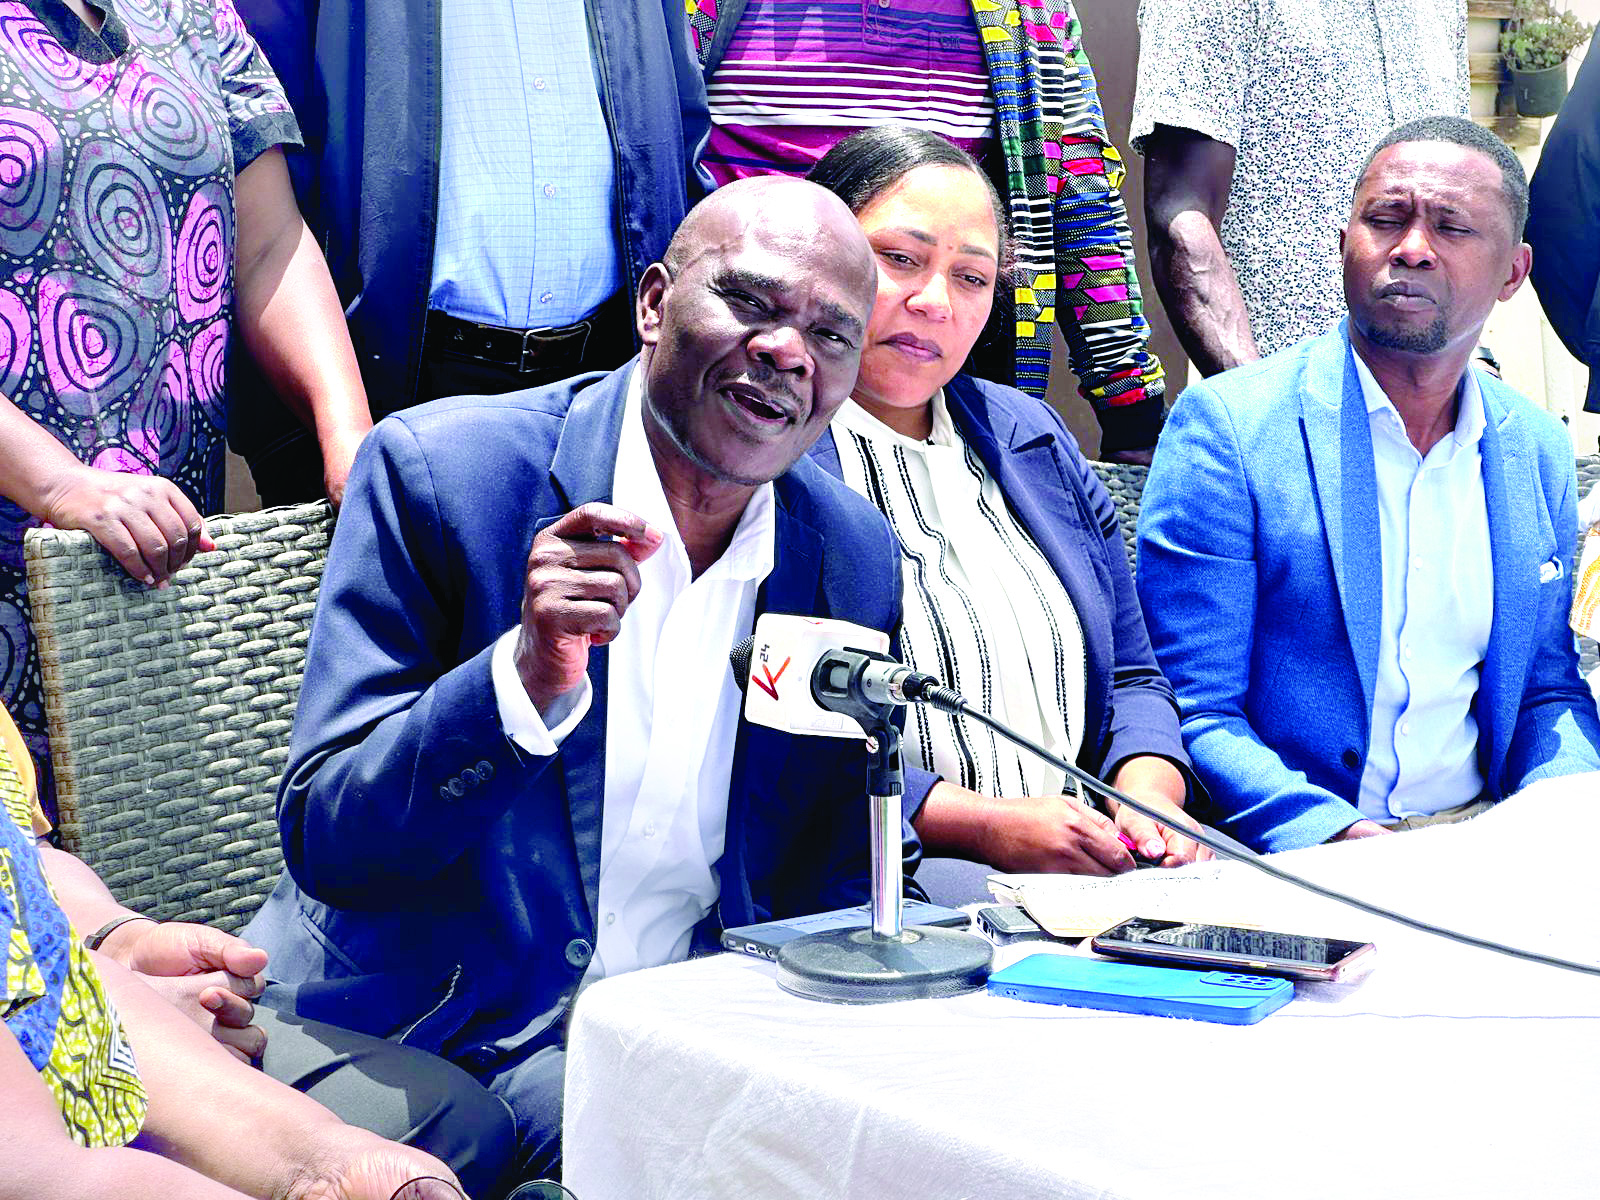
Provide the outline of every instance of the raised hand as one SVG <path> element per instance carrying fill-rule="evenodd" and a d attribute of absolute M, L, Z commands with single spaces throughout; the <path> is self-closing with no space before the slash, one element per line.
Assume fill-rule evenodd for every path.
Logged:
<path fill-rule="evenodd" d="M 604 645 L 616 637 L 623 615 L 641 587 L 637 565 L 659 549 L 664 535 L 635 514 L 610 504 L 589 503 L 564 515 L 535 536 L 528 558 L 515 663 L 524 688 L 540 713 L 545 714 L 556 699 L 577 687 L 586 672 L 590 646 Z"/>

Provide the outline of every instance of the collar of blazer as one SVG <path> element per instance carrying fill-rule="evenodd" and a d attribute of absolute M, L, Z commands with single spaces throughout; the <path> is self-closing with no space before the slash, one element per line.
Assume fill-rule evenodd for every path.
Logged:
<path fill-rule="evenodd" d="M 1300 400 L 1301 420 L 1330 560 L 1368 711 L 1373 705 L 1381 620 L 1381 553 L 1375 469 L 1368 416 L 1345 321 L 1315 341 L 1305 355 Z M 1520 708 L 1533 632 L 1539 566 L 1548 559 L 1554 540 L 1538 479 L 1520 398 L 1499 381 L 1485 375 L 1478 379 L 1487 421 L 1480 448 L 1494 572 L 1494 618 L 1483 670 L 1478 711 L 1493 756 L 1484 764 L 1486 781 L 1496 779 Z"/>

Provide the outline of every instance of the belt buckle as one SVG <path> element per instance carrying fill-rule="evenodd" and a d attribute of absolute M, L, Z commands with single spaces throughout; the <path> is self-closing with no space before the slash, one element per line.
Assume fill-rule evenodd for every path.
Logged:
<path fill-rule="evenodd" d="M 540 352 L 554 350 L 576 340 L 576 357 L 581 360 L 589 336 L 593 328 L 593 321 L 586 319 L 558 331 L 531 329 L 523 332 L 518 365 L 518 374 L 525 374 L 539 369 L 537 361 Z"/>

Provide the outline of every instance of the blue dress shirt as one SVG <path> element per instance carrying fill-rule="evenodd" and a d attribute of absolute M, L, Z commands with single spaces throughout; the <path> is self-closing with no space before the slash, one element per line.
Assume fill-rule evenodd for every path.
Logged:
<path fill-rule="evenodd" d="M 454 0 L 441 6 L 443 62 L 439 195 L 430 305 L 461 318 L 516 328 L 565 326 L 590 314 L 621 286 L 617 247 L 616 164 L 594 67 L 583 0 Z"/>

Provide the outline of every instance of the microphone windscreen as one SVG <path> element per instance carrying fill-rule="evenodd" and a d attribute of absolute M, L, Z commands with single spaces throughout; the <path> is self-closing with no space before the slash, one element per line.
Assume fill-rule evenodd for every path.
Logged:
<path fill-rule="evenodd" d="M 739 688 L 742 693 L 747 689 L 755 641 L 754 635 L 745 638 L 735 645 L 730 652 L 729 659 Z"/>

